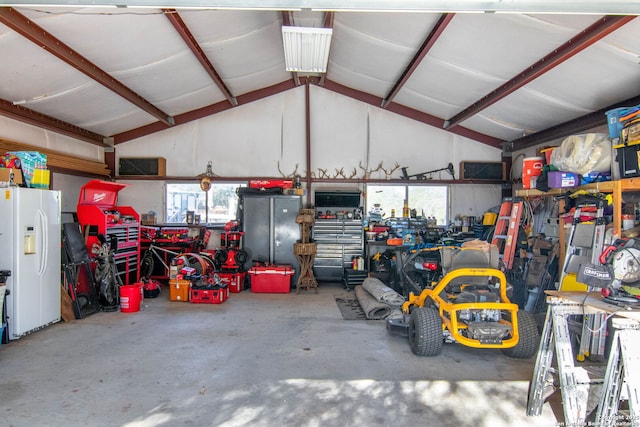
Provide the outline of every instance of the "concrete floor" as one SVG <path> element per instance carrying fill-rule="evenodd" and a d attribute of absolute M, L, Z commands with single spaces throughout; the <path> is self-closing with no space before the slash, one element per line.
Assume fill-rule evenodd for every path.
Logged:
<path fill-rule="evenodd" d="M 456 344 L 446 344 L 440 356 L 431 358 L 413 356 L 405 338 L 387 334 L 384 321 L 343 320 L 333 296 L 347 293 L 338 284 L 321 284 L 318 294 L 304 291 L 299 294 L 255 294 L 245 290 L 219 305 L 202 305 L 169 301 L 167 287 L 157 299 L 146 299 L 142 311 L 135 313 L 100 313 L 69 323 L 59 323 L 0 347 L 0 426 L 110 426 L 133 427 L 160 426 L 376 426 L 405 425 L 454 426 L 555 426 L 563 417 L 546 402 L 541 417 L 526 417 L 527 390 L 535 359 L 511 360 L 498 351 L 470 349 Z"/>

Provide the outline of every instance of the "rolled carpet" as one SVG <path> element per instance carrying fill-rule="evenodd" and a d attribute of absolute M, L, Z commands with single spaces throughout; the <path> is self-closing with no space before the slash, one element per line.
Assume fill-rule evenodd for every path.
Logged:
<path fill-rule="evenodd" d="M 374 297 L 360 285 L 354 287 L 355 295 L 363 310 L 367 319 L 372 320 L 379 320 L 386 319 L 392 311 L 389 305 L 379 301 Z"/>
<path fill-rule="evenodd" d="M 363 288 L 368 291 L 371 295 L 379 301 L 387 304 L 392 307 L 401 307 L 405 300 L 403 296 L 392 289 L 376 278 L 366 278 L 362 284 Z"/>

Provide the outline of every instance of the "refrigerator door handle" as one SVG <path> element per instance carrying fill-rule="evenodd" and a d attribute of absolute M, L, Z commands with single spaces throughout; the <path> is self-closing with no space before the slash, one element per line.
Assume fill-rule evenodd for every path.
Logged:
<path fill-rule="evenodd" d="M 40 225 L 39 229 L 41 235 L 42 245 L 40 249 L 40 267 L 37 275 L 43 275 L 47 268 L 48 261 L 48 257 L 46 253 L 46 248 L 48 248 L 48 223 L 46 214 L 43 210 L 38 210 L 38 214 Z"/>

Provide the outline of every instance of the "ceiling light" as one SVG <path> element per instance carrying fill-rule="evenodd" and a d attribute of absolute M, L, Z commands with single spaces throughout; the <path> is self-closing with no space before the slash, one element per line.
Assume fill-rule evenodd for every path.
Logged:
<path fill-rule="evenodd" d="M 286 71 L 295 72 L 325 73 L 327 68 L 328 58 L 332 33 L 332 28 L 299 27 L 283 26 L 282 30 L 284 50 L 285 57 Z"/>

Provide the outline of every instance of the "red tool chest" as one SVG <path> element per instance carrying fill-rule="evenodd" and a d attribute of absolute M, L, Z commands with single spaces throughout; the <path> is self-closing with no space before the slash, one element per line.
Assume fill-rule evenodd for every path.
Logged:
<path fill-rule="evenodd" d="M 96 234 L 102 234 L 109 243 L 112 237 L 117 237 L 117 246 L 114 253 L 114 260 L 120 277 L 124 285 L 129 285 L 139 281 L 139 273 L 138 269 L 140 249 L 140 216 L 131 206 L 117 206 L 117 193 L 129 185 L 125 184 L 98 180 L 91 180 L 81 188 L 78 201 L 77 210 L 78 220 L 85 234 L 88 226 L 87 249 L 91 255 L 94 242 L 101 245 Z"/>

